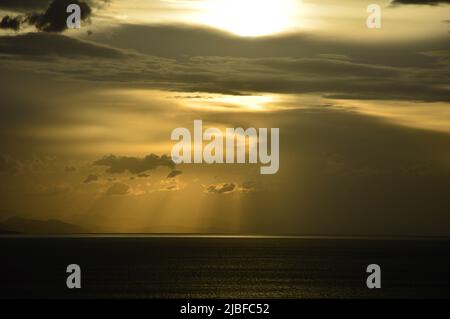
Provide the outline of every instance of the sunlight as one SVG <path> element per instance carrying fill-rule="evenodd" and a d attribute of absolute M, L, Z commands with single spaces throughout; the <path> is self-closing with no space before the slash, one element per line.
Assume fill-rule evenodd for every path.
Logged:
<path fill-rule="evenodd" d="M 278 99 L 276 95 L 249 95 L 245 96 L 235 95 L 209 94 L 204 94 L 196 96 L 191 96 L 186 93 L 179 93 L 177 97 L 183 99 L 183 105 L 193 108 L 200 109 L 206 111 L 224 111 L 229 112 L 252 111 L 256 112 L 267 111 L 272 111 L 276 108 L 274 104 Z"/>
<path fill-rule="evenodd" d="M 240 36 L 244 36 L 255 37 L 275 34 L 286 31 L 293 23 L 295 11 L 299 8 L 297 2 L 293 0 L 216 0 L 212 1 L 208 1 L 203 4 L 204 13 L 203 22 L 207 24 Z"/>

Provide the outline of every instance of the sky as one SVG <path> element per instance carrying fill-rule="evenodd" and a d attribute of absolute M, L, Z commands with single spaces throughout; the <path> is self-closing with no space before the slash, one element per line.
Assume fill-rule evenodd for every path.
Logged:
<path fill-rule="evenodd" d="M 133 233 L 214 233 L 247 234 L 450 236 L 450 1 L 426 0 L 364 1 L 298 0 L 85 0 L 0 0 L 0 222 L 14 216 L 41 220 L 54 219 L 78 225 L 90 232 Z M 193 129 L 193 120 L 202 120 L 206 128 L 280 128 L 280 169 L 275 175 L 260 175 L 259 164 L 173 164 L 169 156 L 172 148 L 171 132 L 178 127 Z M 81 29 L 67 29 L 65 8 L 70 3 L 79 3 L 82 9 Z M 381 9 L 381 29 L 367 29 L 367 5 L 377 3 Z"/>

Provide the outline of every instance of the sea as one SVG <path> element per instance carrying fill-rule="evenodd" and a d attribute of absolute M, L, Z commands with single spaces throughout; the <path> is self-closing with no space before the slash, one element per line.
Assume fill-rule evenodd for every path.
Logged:
<path fill-rule="evenodd" d="M 418 238 L 384 238 L 269 236 L 147 235 L 87 235 L 65 236 L 5 236 L 0 237 L 0 298 L 35 298 L 39 299 L 60 298 L 86 298 L 90 299 L 135 298 L 193 299 L 198 298 L 268 299 L 279 298 L 299 299 L 450 298 L 450 240 L 439 238 L 428 239 Z M 66 283 L 68 275 L 66 267 L 71 264 L 79 265 L 81 272 L 81 289 L 68 289 Z M 368 276 L 367 267 L 372 264 L 380 265 L 381 289 L 368 289 L 366 282 Z"/>

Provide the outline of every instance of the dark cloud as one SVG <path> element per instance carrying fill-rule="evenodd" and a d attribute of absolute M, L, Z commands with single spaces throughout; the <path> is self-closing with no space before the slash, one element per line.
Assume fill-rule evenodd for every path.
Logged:
<path fill-rule="evenodd" d="M 139 53 L 98 45 L 91 41 L 81 41 L 60 35 L 40 33 L 9 37 L 0 37 L 0 53 L 7 54 L 10 60 L 16 59 L 19 66 L 24 67 L 23 56 L 29 57 L 36 65 L 28 65 L 35 72 L 48 72 L 72 79 L 98 83 L 119 83 L 123 86 L 153 88 L 176 91 L 219 93 L 241 95 L 257 93 L 288 93 L 299 94 L 312 93 L 334 98 L 351 99 L 437 101 L 450 101 L 450 93 L 445 85 L 449 80 L 448 65 L 442 55 L 428 54 L 423 52 L 448 52 L 450 46 L 448 42 L 440 41 L 412 47 L 408 44 L 399 45 L 359 46 L 353 43 L 323 43 L 304 36 L 257 40 L 239 39 L 216 32 L 183 28 L 145 27 L 125 27 L 112 30 L 111 38 L 93 37 L 94 41 L 113 46 L 125 47 L 129 44 L 131 49 Z M 179 39 L 182 34 L 193 41 L 188 52 L 184 45 L 175 45 L 175 40 Z M 195 44 L 200 40 L 211 39 L 214 47 L 207 43 L 205 48 L 197 48 Z M 231 45 L 234 51 L 217 52 L 214 46 L 221 47 Z M 154 41 L 159 31 L 169 37 L 162 42 Z M 61 57 L 60 61 L 48 63 L 44 57 Z M 100 58 L 95 60 L 83 59 L 71 59 L 80 56 Z M 262 50 L 266 48 L 285 48 L 276 52 Z M 141 33 L 146 30 L 150 32 L 144 36 L 150 41 L 145 41 Z M 189 53 L 185 56 L 171 57 L 167 52 L 177 55 Z M 147 43 L 161 43 L 157 46 L 147 46 Z M 112 62 L 107 58 L 121 58 Z M 120 39 L 116 39 L 115 32 L 120 34 Z M 262 53 L 271 57 L 257 56 Z M 136 36 L 130 31 L 137 31 Z"/>
<path fill-rule="evenodd" d="M 163 155 L 161 157 L 154 154 L 152 154 L 143 158 L 119 156 L 111 155 L 103 158 L 94 162 L 94 165 L 101 166 L 105 166 L 109 167 L 106 172 L 113 173 L 122 173 L 128 171 L 134 174 L 142 173 L 149 170 L 152 170 L 160 166 L 164 166 L 173 169 L 175 168 L 175 164 L 169 156 Z"/>
<path fill-rule="evenodd" d="M 450 50 L 446 51 L 429 51 L 421 53 L 423 54 L 423 55 L 435 58 L 438 64 L 442 65 L 444 68 L 448 68 L 450 65 Z"/>
<path fill-rule="evenodd" d="M 85 179 L 83 183 L 90 183 L 96 181 L 98 181 L 99 178 L 98 175 L 94 174 L 89 174 L 87 178 Z"/>
<path fill-rule="evenodd" d="M 420 100 L 431 101 L 449 101 L 450 91 L 441 85 L 449 81 L 448 71 L 438 67 L 437 63 L 433 68 L 414 68 L 394 67 L 349 61 L 343 61 L 319 58 L 276 58 L 244 59 L 221 57 L 199 57 L 191 60 L 200 65 L 214 66 L 215 75 L 209 78 L 209 82 L 191 79 L 193 91 L 205 91 L 214 92 L 214 88 L 220 88 L 225 91 L 246 92 L 304 93 L 317 93 L 336 98 L 365 99 Z M 241 76 L 236 78 L 231 74 L 235 74 L 240 71 Z M 236 71 L 230 73 L 231 69 Z"/>
<path fill-rule="evenodd" d="M 82 1 L 74 0 L 54 0 L 47 9 L 44 13 L 34 13 L 28 14 L 26 20 L 30 25 L 34 25 L 38 30 L 46 32 L 61 32 L 67 29 L 67 17 L 71 14 L 66 12 L 67 8 L 70 4 L 76 4 L 80 6 L 81 12 L 81 20 L 85 21 L 89 18 L 92 13 L 92 10 L 88 4 Z"/>
<path fill-rule="evenodd" d="M 230 193 L 234 191 L 236 187 L 236 185 L 232 183 L 223 183 L 215 185 L 210 185 L 206 188 L 206 192 L 210 193 L 223 194 Z"/>
<path fill-rule="evenodd" d="M 73 78 L 91 82 L 120 83 L 129 87 L 142 87 L 189 92 L 203 92 L 241 95 L 259 93 L 289 93 L 298 94 L 313 93 L 332 98 L 388 100 L 449 101 L 449 90 L 443 84 L 449 82 L 449 74 L 442 63 L 446 61 L 441 55 L 420 53 L 421 56 L 434 61 L 433 67 L 397 67 L 359 62 L 354 60 L 346 61 L 322 58 L 248 58 L 226 57 L 195 57 L 182 60 L 177 60 L 138 55 L 131 59 L 122 59 L 115 61 L 98 59 L 94 61 L 82 60 L 63 60 L 59 63 L 50 64 L 41 60 L 35 61 L 40 64 L 32 67 L 34 71 L 50 72 L 59 74 L 63 77 Z M 20 52 L 27 53 L 26 46 L 4 46 L 0 37 L 0 52 Z M 89 47 L 93 54 L 98 54 L 96 47 Z M 76 72 L 67 73 L 68 67 Z M 106 54 L 109 49 L 104 48 Z M 48 50 L 39 48 L 36 50 Z"/>
<path fill-rule="evenodd" d="M 20 16 L 12 17 L 11 17 L 7 15 L 2 18 L 0 22 L 0 29 L 11 29 L 17 31 L 20 29 L 20 24 L 21 26 L 22 19 Z"/>
<path fill-rule="evenodd" d="M 20 12 L 41 11 L 46 10 L 49 6 L 55 0 L 0 0 L 0 8 L 3 9 Z M 102 8 L 112 0 L 84 0 L 83 2 L 87 3 L 90 7 Z M 76 0 L 71 3 L 75 3 Z"/>
<path fill-rule="evenodd" d="M 392 3 L 394 5 L 406 5 L 410 4 L 417 5 L 433 5 L 446 4 L 450 4 L 450 0 L 393 0 Z"/>
<path fill-rule="evenodd" d="M 129 188 L 129 186 L 125 184 L 121 183 L 116 183 L 109 187 L 105 193 L 105 195 L 111 196 L 118 195 L 124 195 L 128 194 Z"/>
<path fill-rule="evenodd" d="M 246 38 L 234 36 L 224 32 L 206 28 L 183 27 L 160 25 L 148 25 L 150 26 L 122 24 L 106 31 L 97 30 L 90 38 L 101 43 L 128 50 L 133 50 L 148 55 L 170 58 L 176 58 L 181 60 L 187 57 L 202 56 L 212 56 L 252 58 L 307 58 L 319 56 L 338 59 L 353 60 L 358 62 L 391 66 L 429 66 L 431 61 L 422 57 L 416 53 L 430 49 L 441 50 L 449 47 L 448 41 L 442 39 L 431 39 L 427 41 L 388 43 L 384 45 L 377 42 L 372 43 L 326 39 L 306 33 L 282 35 L 276 37 Z"/>
<path fill-rule="evenodd" d="M 177 176 L 182 174 L 182 171 L 178 170 L 174 170 L 170 172 L 167 176 L 167 178 L 173 178 Z"/>
<path fill-rule="evenodd" d="M 20 29 L 21 24 L 28 24 L 36 27 L 39 31 L 48 32 L 64 32 L 67 28 L 67 19 L 70 14 L 66 12 L 67 8 L 70 4 L 76 4 L 80 6 L 81 12 L 81 20 L 86 22 L 92 13 L 91 7 L 87 2 L 76 0 L 53 0 L 48 6 L 46 10 L 42 12 L 27 12 L 24 16 L 8 17 L 4 24 L 13 26 L 15 30 Z M 19 8 L 22 8 L 28 4 L 28 2 L 21 3 L 19 0 Z"/>
<path fill-rule="evenodd" d="M 255 64 L 260 64 L 267 67 L 285 72 L 300 72 L 304 74 L 319 74 L 325 76 L 343 77 L 350 76 L 354 77 L 361 76 L 379 77 L 398 76 L 401 74 L 402 70 L 397 68 L 380 65 L 375 65 L 360 63 L 353 61 L 343 61 L 338 59 L 322 58 L 266 58 L 255 60 Z"/>
<path fill-rule="evenodd" d="M 121 51 L 110 47 L 76 39 L 62 35 L 57 34 L 35 33 L 29 33 L 15 36 L 6 36 L 0 37 L 0 54 L 11 55 L 41 57 L 70 57 L 115 58 L 124 58 L 126 55 Z"/>
<path fill-rule="evenodd" d="M 364 45 L 346 42 L 324 42 L 307 35 L 285 36 L 274 38 L 252 39 L 238 38 L 215 31 L 200 29 L 159 26 L 132 26 L 124 25 L 104 34 L 100 33 L 92 36 L 93 40 L 125 50 L 129 49 L 141 52 L 125 63 L 101 65 L 97 63 L 78 67 L 77 77 L 84 80 L 127 83 L 133 85 L 188 92 L 204 92 L 242 95 L 255 92 L 268 93 L 315 93 L 335 98 L 393 100 L 449 101 L 449 90 L 441 84 L 449 82 L 448 72 L 441 65 L 438 57 L 422 54 L 427 51 L 448 51 L 450 46 L 447 41 L 438 41 L 415 44 Z"/>
<path fill-rule="evenodd" d="M 28 12 L 34 10 L 45 10 L 49 5 L 52 1 L 53 0 L 1 0 L 0 3 L 0 8 L 15 11 L 24 12 Z"/>

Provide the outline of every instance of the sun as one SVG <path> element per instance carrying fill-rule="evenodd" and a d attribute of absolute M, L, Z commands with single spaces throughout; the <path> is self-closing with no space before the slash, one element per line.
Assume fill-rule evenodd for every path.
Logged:
<path fill-rule="evenodd" d="M 294 14 L 298 5 L 298 1 L 294 0 L 209 0 L 204 3 L 204 11 L 203 22 L 209 25 L 232 33 L 241 36 L 254 37 L 270 35 L 280 33 L 286 31 L 292 24 L 294 18 Z"/>

